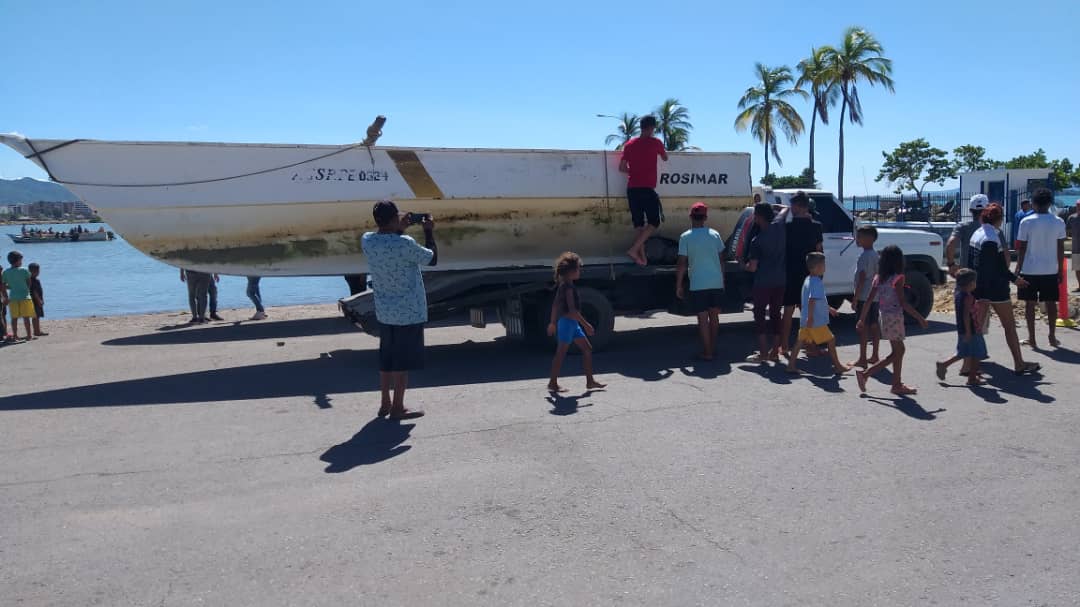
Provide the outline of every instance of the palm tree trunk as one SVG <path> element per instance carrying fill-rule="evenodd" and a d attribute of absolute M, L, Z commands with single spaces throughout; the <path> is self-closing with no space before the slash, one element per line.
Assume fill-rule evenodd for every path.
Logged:
<path fill-rule="evenodd" d="M 767 134 L 765 138 L 764 149 L 765 171 L 763 179 L 769 175 L 769 138 Z"/>
<path fill-rule="evenodd" d="M 838 193 L 838 198 L 842 206 L 844 203 L 844 120 L 846 111 L 846 107 L 848 103 L 848 95 L 845 87 L 843 91 L 842 107 L 840 116 L 839 131 L 839 146 Z"/>
<path fill-rule="evenodd" d="M 811 177 L 815 177 L 815 146 L 814 142 L 815 140 L 816 118 L 818 114 L 818 105 L 815 101 L 815 106 L 813 110 L 812 122 L 809 137 L 809 169 Z"/>

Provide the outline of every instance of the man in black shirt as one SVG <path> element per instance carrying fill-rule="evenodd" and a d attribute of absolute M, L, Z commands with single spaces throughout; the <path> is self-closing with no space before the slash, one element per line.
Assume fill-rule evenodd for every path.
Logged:
<path fill-rule="evenodd" d="M 821 224 L 812 218 L 810 210 L 809 199 L 805 193 L 800 191 L 791 198 L 789 209 L 785 209 L 782 214 L 790 211 L 792 218 L 786 225 L 786 268 L 787 274 L 784 298 L 784 312 L 780 336 L 780 345 L 786 355 L 791 353 L 791 332 L 794 310 L 800 303 L 803 284 L 808 274 L 806 263 L 806 255 L 812 252 L 823 252 L 823 233 Z"/>

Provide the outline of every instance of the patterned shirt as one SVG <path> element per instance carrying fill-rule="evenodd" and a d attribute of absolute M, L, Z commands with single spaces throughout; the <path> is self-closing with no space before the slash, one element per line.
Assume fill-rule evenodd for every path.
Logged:
<path fill-rule="evenodd" d="M 368 262 L 369 274 L 373 291 L 377 319 L 381 324 L 401 326 L 425 323 L 428 319 L 426 295 L 420 267 L 429 263 L 435 255 L 432 251 L 416 243 L 414 239 L 406 235 L 369 232 L 362 236 L 361 245 Z"/>

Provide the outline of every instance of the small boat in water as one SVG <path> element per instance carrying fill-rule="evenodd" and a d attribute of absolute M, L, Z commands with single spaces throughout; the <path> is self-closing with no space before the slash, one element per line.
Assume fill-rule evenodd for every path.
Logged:
<path fill-rule="evenodd" d="M 35 244 L 81 242 L 102 242 L 111 240 L 115 237 L 113 233 L 102 229 L 97 231 L 85 231 L 81 232 L 69 231 L 56 231 L 52 232 L 42 231 L 29 231 L 24 233 L 7 235 L 17 244 Z"/>
<path fill-rule="evenodd" d="M 0 134 L 1 141 L 44 169 L 52 180 L 68 187 L 136 248 L 171 265 L 220 274 L 278 276 L 353 274 L 366 272 L 366 261 L 360 251 L 359 235 L 374 228 L 370 210 L 377 199 L 395 199 L 403 211 L 433 214 L 440 248 L 439 265 L 434 271 L 547 265 L 564 250 L 575 250 L 590 263 L 631 263 L 623 253 L 635 239 L 625 198 L 626 177 L 618 171 L 620 153 L 605 151 L 414 148 L 370 146 L 363 144 L 319 145 L 71 140 L 31 140 L 20 135 Z M 658 235 L 674 242 L 687 227 L 689 206 L 700 199 L 710 205 L 712 226 L 726 234 L 750 199 L 750 154 L 744 153 L 673 152 L 660 167 L 658 189 L 667 219 Z"/>

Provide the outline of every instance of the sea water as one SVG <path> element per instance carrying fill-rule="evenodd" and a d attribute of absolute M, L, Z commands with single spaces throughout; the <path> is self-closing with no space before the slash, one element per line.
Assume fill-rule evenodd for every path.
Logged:
<path fill-rule="evenodd" d="M 41 267 L 41 279 L 45 295 L 45 319 L 161 312 L 188 311 L 186 285 L 179 280 L 179 269 L 156 260 L 138 251 L 120 237 L 108 242 L 70 242 L 15 244 L 7 234 L 20 234 L 20 225 L 0 226 L 0 265 L 7 269 L 7 252 L 17 249 L 24 255 L 23 266 L 36 261 Z M 263 278 L 260 287 L 265 307 L 319 303 L 333 303 L 350 293 L 342 276 L 315 277 Z M 218 285 L 219 308 L 254 308 L 246 295 L 246 277 L 222 276 Z M 33 227 L 67 231 L 74 226 L 66 224 L 42 224 Z M 104 224 L 85 224 L 84 228 L 95 231 Z"/>

